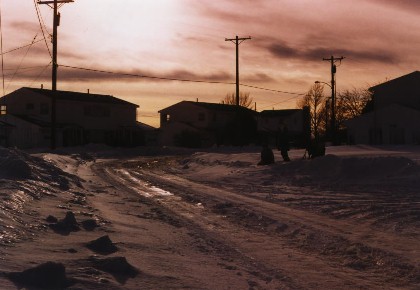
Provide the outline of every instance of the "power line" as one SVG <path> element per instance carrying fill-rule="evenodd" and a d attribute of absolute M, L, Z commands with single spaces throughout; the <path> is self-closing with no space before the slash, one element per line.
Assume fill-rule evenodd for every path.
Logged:
<path fill-rule="evenodd" d="M 37 4 L 45 4 L 51 7 L 50 4 L 52 4 L 53 14 L 53 27 L 52 42 L 53 46 L 52 59 L 52 90 L 54 93 L 57 89 L 57 75 L 58 65 L 57 61 L 58 49 L 57 50 L 58 42 L 58 27 L 60 24 L 60 14 L 58 11 L 59 7 L 58 6 L 65 3 L 70 3 L 74 0 L 49 0 L 47 1 L 38 1 Z M 56 96 L 52 94 L 51 101 L 51 149 L 55 150 L 56 146 L 56 124 L 57 126 L 56 117 Z"/>
<path fill-rule="evenodd" d="M 152 76 L 137 74 L 129 73 L 115 72 L 96 69 L 85 68 L 81 67 L 72 66 L 64 65 L 59 65 L 59 66 L 67 68 L 82 70 L 88 71 L 95 72 L 110 74 L 125 76 L 143 78 L 162 80 L 171 81 L 189 82 L 198 83 L 220 84 L 224 84 L 231 85 L 236 83 L 230 82 L 212 81 L 198 80 L 184 79 L 174 78 L 164 77 Z"/>
<path fill-rule="evenodd" d="M 23 67 L 19 69 L 20 71 L 27 70 L 31 70 L 39 68 L 44 67 L 44 65 L 40 66 L 35 66 L 27 67 Z M 8 71 L 16 70 L 13 68 L 6 68 L 3 70 Z"/>
<path fill-rule="evenodd" d="M 31 44 L 26 51 L 25 55 L 23 56 L 19 65 L 14 72 L 12 77 L 7 86 L 6 89 L 7 90 L 10 84 L 13 80 L 19 70 L 30 49 L 34 43 L 38 35 L 39 34 L 36 34 Z"/>
<path fill-rule="evenodd" d="M 260 109 L 262 109 L 274 106 L 275 105 L 276 105 L 287 102 L 293 99 L 295 99 L 300 96 L 294 96 L 292 97 L 287 99 L 276 103 L 270 104 L 272 105 L 265 106 Z"/>
<path fill-rule="evenodd" d="M 24 68 L 20 68 L 20 71 L 27 70 L 32 70 L 40 68 L 42 68 L 42 69 L 39 74 L 36 75 L 34 79 L 33 79 L 29 85 L 26 86 L 31 87 L 35 81 L 37 81 L 41 75 L 45 72 L 46 69 L 50 66 L 51 62 L 49 64 L 41 66 L 37 66 Z M 4 74 L 4 75 L 6 78 L 11 76 L 14 74 Z M 5 69 L 5 71 L 10 70 L 15 70 L 13 69 Z M 6 89 L 7 91 L 7 88 Z"/>
<path fill-rule="evenodd" d="M 231 82 L 214 81 L 198 80 L 184 79 L 164 77 L 153 76 L 137 74 L 130 73 L 116 72 L 96 69 L 79 67 L 59 64 L 60 67 L 95 72 L 118 75 L 123 76 L 143 78 L 171 81 L 188 82 L 197 83 L 220 84 L 231 85 L 237 83 Z M 297 93 L 285 91 L 266 88 L 251 85 L 243 84 L 239 84 L 242 86 L 247 87 L 279 93 L 290 94 L 301 96 L 306 95 L 302 93 Z"/>
<path fill-rule="evenodd" d="M 34 0 L 35 9 L 36 9 L 37 16 L 41 31 L 43 35 L 43 39 L 45 40 L 45 44 L 47 48 L 48 52 L 50 56 L 51 58 L 52 56 L 52 55 L 47 42 L 44 31 L 45 24 L 44 24 L 41 13 L 40 13 L 38 5 L 39 5 L 36 0 Z M 48 35 L 50 35 L 49 32 Z"/>
<path fill-rule="evenodd" d="M 50 35 L 52 34 L 50 33 L 49 33 L 46 24 L 45 26 L 45 22 L 42 16 L 42 14 L 40 10 L 39 5 L 40 3 L 34 1 L 34 3 L 36 7 L 39 12 L 39 16 L 41 24 L 45 31 Z"/>
<path fill-rule="evenodd" d="M 336 57 L 332 56 L 329 58 L 323 58 L 323 61 L 327 61 L 330 62 L 331 70 L 331 85 L 330 85 L 332 93 L 331 98 L 331 134 L 331 138 L 334 145 L 338 145 L 336 143 L 336 114 L 335 110 L 336 104 L 336 81 L 335 77 L 336 71 L 336 67 L 337 67 L 335 63 L 339 61 L 341 65 L 341 61 L 346 57 Z"/>
<path fill-rule="evenodd" d="M 29 84 L 29 88 L 30 87 L 32 86 L 34 82 L 36 82 L 39 78 L 52 63 L 52 61 L 50 61 L 47 65 L 43 67 L 43 68 L 33 81 Z"/>
<path fill-rule="evenodd" d="M 237 35 L 235 38 L 231 39 L 225 38 L 225 41 L 230 41 L 234 43 L 235 44 L 236 52 L 236 105 L 239 106 L 239 45 L 243 42 L 251 39 L 251 37 L 247 37 L 239 38 Z"/>
<path fill-rule="evenodd" d="M 5 52 L 2 52 L 1 55 L 4 55 L 15 51 L 18 50 L 25 48 L 39 42 L 44 41 L 44 39 L 41 39 L 34 41 L 28 44 L 15 48 Z"/>
<path fill-rule="evenodd" d="M 243 86 L 257 89 L 269 91 L 278 93 L 293 94 L 291 95 L 303 96 L 307 94 L 303 93 L 300 93 L 290 92 L 279 90 L 265 88 L 251 85 L 243 84 L 242 83 L 239 85 Z"/>
<path fill-rule="evenodd" d="M 4 64 L 3 47 L 3 38 L 2 21 L 2 16 L 1 5 L 0 7 L 0 41 L 1 59 L 1 63 L 2 75 L 2 79 L 3 97 L 5 94 L 5 85 L 4 68 Z"/>

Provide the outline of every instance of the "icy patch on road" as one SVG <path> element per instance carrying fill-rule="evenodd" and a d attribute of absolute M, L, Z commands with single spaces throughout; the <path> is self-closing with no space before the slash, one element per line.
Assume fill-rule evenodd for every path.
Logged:
<path fill-rule="evenodd" d="M 124 175 L 130 180 L 136 183 L 138 185 L 136 186 L 131 186 L 129 187 L 136 191 L 140 194 L 146 197 L 167 196 L 172 196 L 174 195 L 170 192 L 155 186 L 147 182 L 141 180 L 132 175 L 131 173 L 126 170 L 118 170 L 118 172 Z"/>
<path fill-rule="evenodd" d="M 164 196 L 171 196 L 174 195 L 170 192 L 162 189 L 155 186 L 151 186 L 150 189 L 155 192 L 159 195 Z"/>

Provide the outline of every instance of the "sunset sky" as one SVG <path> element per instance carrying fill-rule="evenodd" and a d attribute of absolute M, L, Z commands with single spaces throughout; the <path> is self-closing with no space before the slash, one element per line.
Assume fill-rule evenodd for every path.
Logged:
<path fill-rule="evenodd" d="M 194 0 L 77 0 L 61 7 L 61 24 L 59 28 L 58 64 L 114 72 L 116 74 L 95 72 L 59 67 L 57 89 L 113 95 L 139 105 L 138 120 L 158 127 L 158 110 L 183 100 L 197 100 L 207 102 L 220 102 L 226 94 L 235 92 L 235 86 L 231 84 L 196 83 L 160 80 L 123 75 L 128 74 L 214 82 L 235 83 L 235 45 L 224 38 L 253 37 L 240 45 L 240 83 L 282 92 L 275 92 L 242 86 L 241 91 L 248 92 L 257 104 L 257 110 L 295 108 L 298 95 L 283 92 L 305 93 L 315 81 L 330 82 L 330 64 L 322 58 L 345 56 L 337 71 L 337 90 L 367 87 L 418 70 L 420 66 L 420 1 L 406 0 L 220 0 L 213 1 Z M 5 94 L 23 86 L 51 88 L 50 56 L 43 38 L 33 0 L 2 0 L 1 5 L 3 48 L 4 52 L 29 44 L 35 39 L 34 45 L 4 54 Z M 45 5 L 40 5 L 40 12 L 48 33 L 52 33 L 52 9 Z M 51 40 L 46 34 L 48 44 L 51 50 Z"/>

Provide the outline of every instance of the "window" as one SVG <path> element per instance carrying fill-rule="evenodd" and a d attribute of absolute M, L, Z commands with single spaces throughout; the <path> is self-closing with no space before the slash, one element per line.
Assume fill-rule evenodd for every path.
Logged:
<path fill-rule="evenodd" d="M 6 115 L 7 111 L 7 106 L 5 105 L 1 105 L 0 108 L 0 115 Z"/>
<path fill-rule="evenodd" d="M 40 106 L 40 114 L 43 115 L 48 115 L 49 113 L 49 105 L 46 103 L 41 103 Z"/>
<path fill-rule="evenodd" d="M 35 106 L 33 103 L 27 103 L 26 106 L 26 110 L 34 110 Z"/>

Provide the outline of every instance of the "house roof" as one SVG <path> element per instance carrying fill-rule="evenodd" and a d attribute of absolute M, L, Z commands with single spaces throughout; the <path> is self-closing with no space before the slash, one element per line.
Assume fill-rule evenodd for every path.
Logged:
<path fill-rule="evenodd" d="M 389 86 L 409 84 L 413 84 L 418 86 L 420 83 L 420 71 L 415 71 L 413 72 L 402 76 L 385 82 L 375 86 L 369 88 L 370 91 L 375 91 L 379 89 L 385 89 L 389 87 Z"/>
<path fill-rule="evenodd" d="M 50 127 L 50 122 L 45 121 L 34 118 L 24 115 L 12 114 L 12 115 L 25 121 L 36 125 L 42 127 Z"/>
<path fill-rule="evenodd" d="M 38 94 L 40 94 L 50 98 L 55 96 L 57 100 L 66 100 L 84 102 L 104 103 L 109 104 L 115 104 L 130 105 L 134 106 L 139 107 L 138 105 L 128 102 L 110 95 L 105 95 L 85 93 L 68 91 L 61 91 L 59 90 L 55 91 L 44 89 L 24 87 L 20 89 L 28 90 Z"/>
<path fill-rule="evenodd" d="M 286 109 L 282 110 L 265 110 L 260 112 L 260 115 L 263 117 L 284 117 L 289 116 L 300 111 L 303 111 L 300 109 Z"/>
<path fill-rule="evenodd" d="M 11 123 L 15 123 L 16 119 L 30 123 L 40 127 L 49 127 L 50 123 L 46 121 L 44 121 L 34 118 L 23 115 L 15 114 L 9 114 L 5 115 L 1 115 L 0 118 L 0 126 L 2 125 L 16 127 L 15 125 L 9 124 Z"/>
<path fill-rule="evenodd" d="M 0 126 L 9 127 L 15 127 L 15 126 L 6 122 L 0 120 Z"/>
<path fill-rule="evenodd" d="M 156 128 L 147 124 L 137 121 L 136 122 L 137 127 L 142 129 L 146 131 L 149 131 L 156 130 Z"/>
<path fill-rule="evenodd" d="M 182 101 L 159 111 L 159 113 L 162 111 L 169 109 L 180 104 L 190 104 L 204 108 L 209 110 L 216 111 L 234 112 L 238 110 L 254 113 L 256 113 L 256 112 L 252 110 L 242 106 L 237 107 L 239 106 L 228 104 L 210 103 L 202 102 L 186 101 Z"/>
<path fill-rule="evenodd" d="M 238 106 L 230 104 L 209 103 L 204 102 L 189 102 L 210 110 L 225 111 L 235 111 L 239 108 L 241 110 L 254 112 L 254 111 L 248 108 L 241 106 L 238 107 Z"/>
<path fill-rule="evenodd" d="M 22 120 L 26 121 L 26 122 L 34 124 L 40 127 L 46 128 L 50 127 L 50 124 L 52 124 L 48 121 L 42 120 L 32 117 L 26 115 L 14 114 L 10 114 L 13 116 Z M 71 127 L 80 127 L 80 125 L 68 123 L 61 123 L 61 122 L 56 124 L 58 128 Z"/>
<path fill-rule="evenodd" d="M 392 104 L 388 106 L 377 110 L 375 111 L 377 112 L 372 112 L 366 113 L 345 121 L 344 123 L 348 126 L 359 123 L 363 122 L 367 122 L 367 120 L 376 120 L 375 122 L 378 124 L 375 116 L 380 112 L 384 112 L 383 114 L 390 116 L 394 116 L 396 111 L 400 112 L 400 116 L 403 116 L 409 118 L 420 115 L 420 110 L 406 106 L 398 104 Z M 400 118 L 402 117 L 397 117 Z"/>

